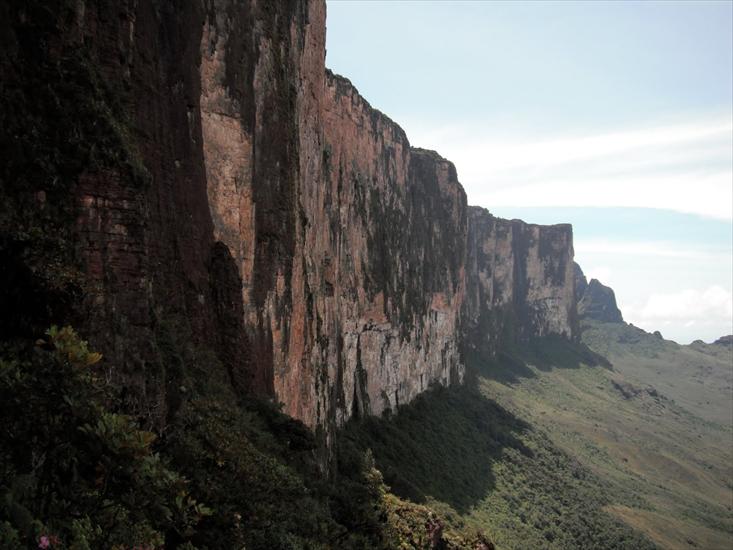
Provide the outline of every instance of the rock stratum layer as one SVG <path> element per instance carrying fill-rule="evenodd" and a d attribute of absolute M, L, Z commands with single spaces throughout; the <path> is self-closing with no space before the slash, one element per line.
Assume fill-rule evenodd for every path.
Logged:
<path fill-rule="evenodd" d="M 57 228 L 74 246 L 61 255 L 79 269 L 77 304 L 71 317 L 44 310 L 47 321 L 74 320 L 105 355 L 110 374 L 129 388 L 130 406 L 160 425 L 173 413 L 180 398 L 180 362 L 203 360 L 197 355 L 170 358 L 170 332 L 180 335 L 194 347 L 215 352 L 238 391 L 271 394 L 284 404 L 285 411 L 313 427 L 335 427 L 354 415 L 377 414 L 407 402 L 434 383 L 451 384 L 463 378 L 462 353 L 469 348 L 494 354 L 503 343 L 552 333 L 574 338 L 576 322 L 571 228 L 566 225 L 546 227 L 495 218 L 483 209 L 469 208 L 453 164 L 433 152 L 411 147 L 402 129 L 370 105 L 347 80 L 325 70 L 325 4 L 320 1 L 269 2 L 216 0 L 179 6 L 164 2 L 64 3 L 55 11 L 33 1 L 4 8 L 2 68 L 4 111 L 16 90 L 30 90 L 29 62 L 54 87 L 77 76 L 80 94 L 93 100 L 75 106 L 79 126 L 46 131 L 40 143 L 52 149 L 76 134 L 111 153 L 94 162 L 94 152 L 68 170 L 65 187 L 40 177 L 11 187 L 12 169 L 5 170 L 3 193 L 15 209 L 2 220 L 9 281 L 28 270 L 28 254 L 19 227 Z M 24 104 L 23 117 L 43 123 L 55 96 Z M 3 144 L 18 138 L 21 124 L 6 123 Z M 36 25 L 49 39 L 41 45 L 28 43 L 23 36 L 38 36 Z M 104 140 L 93 133 L 102 126 L 113 139 Z M 37 284 L 51 292 L 46 280 Z"/>

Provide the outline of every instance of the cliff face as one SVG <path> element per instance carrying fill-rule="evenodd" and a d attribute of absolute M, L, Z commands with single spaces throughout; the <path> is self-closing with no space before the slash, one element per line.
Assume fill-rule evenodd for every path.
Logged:
<path fill-rule="evenodd" d="M 272 394 L 275 390 L 275 379 L 285 370 L 288 357 L 298 364 L 297 350 L 304 346 L 304 302 L 302 251 L 304 213 L 301 198 L 301 178 L 317 179 L 319 165 L 307 154 L 317 148 L 319 140 L 320 97 L 323 93 L 325 7 L 320 3 L 257 4 L 222 0 L 214 3 L 204 18 L 200 42 L 200 93 L 196 115 L 201 119 L 201 144 L 206 176 L 204 180 L 215 240 L 221 242 L 231 255 L 241 281 L 241 290 L 230 298 L 242 314 L 232 317 L 231 332 L 245 335 L 246 355 L 238 364 L 243 373 L 244 388 Z"/>
<path fill-rule="evenodd" d="M 188 332 L 219 349 L 216 310 L 229 307 L 224 294 L 238 281 L 226 267 L 226 257 L 216 253 L 204 182 L 199 119 L 193 107 L 199 94 L 198 49 L 191 44 L 201 36 L 203 13 L 195 4 L 187 4 L 178 11 L 148 2 L 103 3 L 30 1 L 4 3 L 2 10 L 2 100 L 3 192 L 2 231 L 8 271 L 28 272 L 29 287 L 10 290 L 53 305 L 55 296 L 64 296 L 64 306 L 39 313 L 21 329 L 31 334 L 48 323 L 74 322 L 105 354 L 109 376 L 128 388 L 129 409 L 159 426 L 175 405 L 173 368 L 166 370 L 156 338 L 162 317 L 183 319 Z"/>
<path fill-rule="evenodd" d="M 256 36 L 250 79 L 230 80 L 228 75 L 241 69 L 241 52 L 236 53 L 239 30 L 252 24 L 234 19 L 222 5 L 206 18 L 201 39 L 201 89 L 200 108 L 208 197 L 216 239 L 228 248 L 241 276 L 244 332 L 253 349 L 248 363 L 255 388 L 272 392 L 285 404 L 285 411 L 311 425 L 339 425 L 353 414 L 377 413 L 412 399 L 432 382 L 449 383 L 463 376 L 458 355 L 458 324 L 464 284 L 465 196 L 451 164 L 432 153 L 412 150 L 403 131 L 389 119 L 371 108 L 347 80 L 324 71 L 325 9 L 321 3 L 311 3 L 300 18 L 291 17 L 285 58 L 273 32 Z"/>
<path fill-rule="evenodd" d="M 568 224 L 549 226 L 528 224 L 520 220 L 507 220 L 495 217 L 483 208 L 469 207 L 467 299 L 464 308 L 465 326 L 467 347 L 490 356 L 495 355 L 502 345 L 522 342 L 532 337 L 556 334 L 571 338 L 576 335 L 577 325 L 572 237 L 572 227 Z"/>
<path fill-rule="evenodd" d="M 3 45 L 3 112 L 10 112 L 15 97 L 29 98 L 3 126 L 2 143 L 38 148 L 48 159 L 48 176 L 13 180 L 30 170 L 22 157 L 3 172 L 3 255 L 11 282 L 32 273 L 69 273 L 70 289 L 57 311 L 39 306 L 37 324 L 74 321 L 104 354 L 112 376 L 129 389 L 129 407 L 158 426 L 176 411 L 183 371 L 191 362 L 206 370 L 205 349 L 214 351 L 237 390 L 271 394 L 284 403 L 286 412 L 313 426 L 337 426 L 353 415 L 376 414 L 410 400 L 433 383 L 447 384 L 462 380 L 461 347 L 485 348 L 493 353 L 506 337 L 518 340 L 550 333 L 574 336 L 572 233 L 569 226 L 544 227 L 495 218 L 482 209 L 469 209 L 453 165 L 433 152 L 411 147 L 402 129 L 367 103 L 349 81 L 325 70 L 325 3 L 213 0 L 202 5 L 142 2 L 102 3 L 68 2 L 47 10 L 43 2 L 19 2 L 4 14 Z M 60 284 L 47 278 L 29 283 L 49 304 Z M 28 241 L 27 234 L 58 234 L 58 242 Z M 46 125 L 40 140 L 28 121 Z M 40 268 L 27 258 L 54 257 Z M 4 293 L 2 303 L 14 305 L 12 293 Z M 24 37 L 46 35 L 42 44 Z M 64 314 L 67 302 L 73 302 L 72 314 Z M 78 142 L 78 150 L 58 149 Z"/>
<path fill-rule="evenodd" d="M 10 281 L 26 280 L 28 289 L 3 291 L 2 303 L 21 310 L 12 295 L 36 296 L 39 303 L 21 329 L 31 334 L 53 322 L 73 322 L 105 356 L 109 376 L 128 389 L 128 408 L 158 427 L 176 410 L 182 370 L 193 363 L 205 370 L 206 359 L 192 350 L 214 350 L 238 390 L 274 393 L 273 366 L 281 363 L 293 301 L 291 285 L 300 215 L 298 197 L 302 166 L 301 143 L 319 130 L 307 120 L 314 95 L 323 89 L 325 6 L 319 2 L 274 3 L 221 1 L 177 5 L 165 2 L 60 2 L 50 5 L 36 0 L 2 5 L 2 135 L 3 155 L 2 250 Z"/>
<path fill-rule="evenodd" d="M 316 425 L 329 415 L 339 425 L 352 414 L 377 413 L 412 399 L 432 382 L 447 384 L 463 376 L 458 353 L 460 307 L 463 298 L 466 221 L 466 200 L 452 164 L 430 152 L 411 149 L 403 131 L 388 118 L 371 108 L 346 79 L 327 73 L 321 108 L 321 142 L 307 145 L 300 155 L 317 160 L 311 176 L 302 178 L 300 187 L 302 244 L 295 253 L 302 277 L 292 283 L 302 288 L 303 318 L 297 329 L 301 336 L 275 371 L 276 393 L 286 397 L 287 411 Z"/>

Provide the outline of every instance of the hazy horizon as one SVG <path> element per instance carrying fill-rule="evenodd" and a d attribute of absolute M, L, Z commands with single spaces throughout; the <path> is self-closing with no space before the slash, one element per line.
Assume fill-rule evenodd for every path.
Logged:
<path fill-rule="evenodd" d="M 612 287 L 626 321 L 684 344 L 700 339 L 710 342 L 733 331 L 733 30 L 733 2 L 596 2 L 592 3 L 442 2 L 338 2 L 328 1 L 327 66 L 352 80 L 365 98 L 404 128 L 412 145 L 434 149 L 455 163 L 470 204 L 484 206 L 497 215 L 537 223 L 573 223 L 576 259 L 587 275 Z"/>

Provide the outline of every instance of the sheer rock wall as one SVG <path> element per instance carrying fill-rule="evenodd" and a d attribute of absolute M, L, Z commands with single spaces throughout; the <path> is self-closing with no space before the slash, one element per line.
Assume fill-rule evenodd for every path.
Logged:
<path fill-rule="evenodd" d="M 50 103 L 82 121 L 41 137 L 54 147 L 79 135 L 91 151 L 74 158 L 66 189 L 40 179 L 17 190 L 4 182 L 3 195 L 14 200 L 3 239 L 26 213 L 48 231 L 67 230 L 81 289 L 73 314 L 51 320 L 76 324 L 104 354 L 107 374 L 127 388 L 128 407 L 161 428 L 182 399 L 182 372 L 191 362 L 206 370 L 206 356 L 193 350 L 213 350 L 237 391 L 269 395 L 284 403 L 286 412 L 327 433 L 354 415 L 377 414 L 407 402 L 434 383 L 449 384 L 463 380 L 463 349 L 486 346 L 494 351 L 508 337 L 521 339 L 551 333 L 574 335 L 572 236 L 569 226 L 544 227 L 497 219 L 481 209 L 468 208 L 454 165 L 434 152 L 412 147 L 401 128 L 367 103 L 348 80 L 325 70 L 325 2 L 317 1 L 276 2 L 221 0 L 183 3 L 140 1 L 103 2 L 67 1 L 48 6 L 36 0 L 3 7 L 3 109 L 9 113 L 15 89 L 46 90 L 32 85 L 37 76 L 64 97 L 75 91 L 90 101 L 77 104 Z M 47 106 L 28 101 L 28 118 L 50 121 Z M 71 223 L 46 216 L 59 202 L 71 214 Z M 23 264 L 26 255 L 2 252 L 7 265 Z M 24 39 L 41 33 L 45 41 Z"/>
<path fill-rule="evenodd" d="M 469 207 L 469 214 L 467 295 L 464 312 L 467 348 L 492 357 L 505 345 L 517 344 L 532 338 L 555 333 L 573 339 L 577 333 L 577 315 L 575 293 L 575 274 L 573 258 L 572 227 L 567 224 L 545 226 L 526 223 L 520 220 L 507 220 L 493 216 L 485 208 Z"/>

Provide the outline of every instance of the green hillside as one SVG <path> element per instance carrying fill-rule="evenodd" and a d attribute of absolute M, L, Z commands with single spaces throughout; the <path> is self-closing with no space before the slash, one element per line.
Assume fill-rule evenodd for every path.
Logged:
<path fill-rule="evenodd" d="M 281 414 L 273 404 L 254 399 L 238 400 L 226 386 L 223 371 L 211 354 L 197 352 L 177 337 L 160 338 L 171 363 L 182 364 L 186 396 L 168 432 L 156 437 L 116 410 L 117 392 L 88 368 L 100 359 L 71 329 L 54 329 L 32 347 L 3 348 L 0 363 L 0 407 L 11 428 L 1 433 L 0 548 L 32 548 L 41 537 L 53 537 L 59 548 L 124 547 L 124 541 L 154 541 L 158 546 L 193 548 L 491 548 L 490 539 L 500 549 L 573 549 L 730 548 L 733 541 L 732 428 L 724 417 L 731 412 L 731 347 L 718 344 L 681 346 L 622 323 L 583 323 L 583 345 L 548 337 L 490 362 L 471 357 L 464 386 L 432 389 L 390 416 L 365 418 L 351 423 L 337 435 L 330 475 L 323 477 L 317 458 L 317 441 L 305 427 Z"/>
<path fill-rule="evenodd" d="M 702 344 L 680 346 L 625 324 L 584 321 L 582 346 L 573 345 L 556 338 L 544 339 L 493 362 L 473 360 L 471 378 L 464 389 L 436 390 L 404 408 L 394 418 L 366 420 L 347 431 L 348 441 L 372 450 L 387 482 L 397 494 L 440 510 L 458 530 L 485 529 L 501 549 L 545 548 L 730 548 L 733 537 L 731 467 L 731 418 L 731 347 Z"/>
<path fill-rule="evenodd" d="M 582 340 L 593 350 L 608 358 L 610 365 L 592 367 L 582 361 L 571 362 L 557 354 L 544 353 L 539 357 L 531 358 L 514 380 L 508 381 L 506 375 L 495 377 L 485 384 L 487 394 L 530 424 L 545 432 L 554 443 L 610 485 L 612 494 L 625 496 L 637 504 L 615 501 L 606 506 L 606 510 L 642 532 L 662 548 L 730 548 L 733 541 L 733 467 L 733 447 L 731 385 L 733 362 L 731 347 L 698 343 L 688 346 L 681 346 L 626 324 L 583 321 Z"/>

